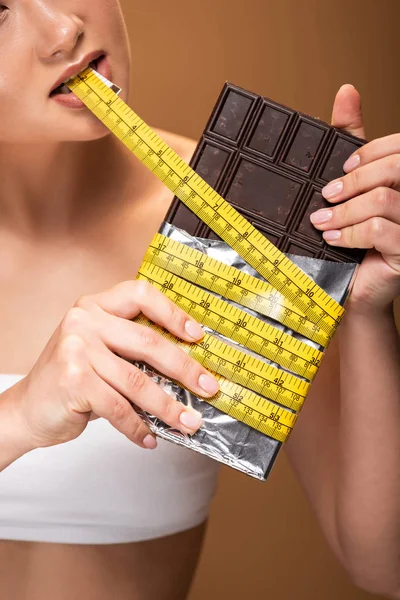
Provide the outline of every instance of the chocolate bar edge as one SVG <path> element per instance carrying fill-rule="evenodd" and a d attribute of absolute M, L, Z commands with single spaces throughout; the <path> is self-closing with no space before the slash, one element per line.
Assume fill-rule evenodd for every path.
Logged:
<path fill-rule="evenodd" d="M 329 159 L 328 152 L 332 152 L 334 143 L 339 139 L 359 146 L 363 145 L 366 141 L 330 125 L 324 121 L 300 111 L 296 111 L 267 97 L 259 96 L 227 81 L 221 91 L 191 160 L 190 165 L 195 171 L 206 144 L 230 153 L 223 171 L 225 179 L 221 185 L 221 176 L 216 187 L 225 189 L 216 189 L 222 197 L 226 197 L 237 163 L 245 157 L 253 164 L 270 171 L 275 171 L 279 174 L 280 169 L 273 161 L 269 162 L 255 150 L 248 147 L 244 140 L 248 141 L 256 126 L 256 121 L 265 106 L 272 107 L 288 116 L 288 122 L 285 126 L 285 132 L 289 131 L 289 136 L 279 141 L 277 152 L 284 158 L 302 123 L 309 123 L 325 132 L 326 148 L 318 151 L 318 173 L 323 172 L 325 158 Z M 284 252 L 303 254 L 314 257 L 325 258 L 338 262 L 360 262 L 365 254 L 365 250 L 351 249 L 343 249 L 327 245 L 323 240 L 310 244 L 306 236 L 296 234 L 288 235 L 281 226 L 267 219 L 260 219 L 244 206 L 231 201 L 232 205 L 251 221 L 252 217 L 256 220 L 252 223 L 263 233 L 272 236 L 271 240 L 274 244 L 274 234 L 284 234 L 287 240 L 283 247 L 275 243 Z M 223 103 L 230 92 L 238 93 L 255 104 L 248 112 L 240 126 L 240 132 L 237 137 L 242 140 L 241 147 L 237 141 L 227 140 L 212 130 L 223 107 Z M 187 209 L 184 211 L 180 209 L 180 218 L 185 214 L 187 224 L 173 222 L 181 205 L 180 200 L 175 197 L 167 213 L 165 220 L 199 237 L 213 237 L 211 230 L 204 225 L 198 223 L 198 218 Z M 320 189 L 327 183 L 315 176 L 304 181 L 304 176 L 299 172 L 298 181 L 305 189 L 298 216 L 292 212 L 289 218 L 296 224 L 299 219 L 307 220 L 307 202 L 314 194 L 316 198 L 320 195 Z M 296 172 L 293 168 L 293 173 L 285 173 L 286 177 L 296 182 Z M 290 123 L 295 120 L 297 129 L 290 128 Z M 246 128 L 250 123 L 251 117 L 253 120 L 250 133 Z M 309 224 L 310 228 L 314 229 L 314 235 L 321 235 Z M 310 170 L 314 168 L 314 175 L 317 174 L 313 164 Z"/>

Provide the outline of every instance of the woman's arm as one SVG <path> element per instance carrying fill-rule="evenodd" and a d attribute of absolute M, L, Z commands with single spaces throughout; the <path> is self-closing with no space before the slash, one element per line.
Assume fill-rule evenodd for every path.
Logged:
<path fill-rule="evenodd" d="M 139 417 L 134 406 L 153 414 L 172 427 L 190 435 L 202 425 L 202 414 L 172 398 L 135 366 L 134 361 L 146 362 L 172 379 L 176 379 L 199 396 L 213 397 L 217 392 L 219 385 L 215 377 L 196 361 L 162 335 L 133 320 L 141 313 L 183 340 L 191 342 L 200 340 L 204 334 L 201 326 L 160 292 L 145 281 L 126 281 L 104 292 L 80 298 L 66 314 L 28 375 L 12 388 L 0 396 L 0 470 L 33 448 L 47 447 L 76 439 L 85 429 L 90 419 L 97 416 L 107 419 L 115 428 L 143 449 L 154 449 L 157 443 L 147 424 Z"/>
<path fill-rule="evenodd" d="M 343 321 L 336 340 L 329 350 L 288 445 L 288 451 L 293 465 L 311 500 L 325 534 L 336 554 L 356 584 L 372 592 L 385 594 L 393 598 L 400 598 L 400 357 L 398 338 L 392 314 L 388 311 L 369 316 L 353 314 L 349 311 Z"/>
<path fill-rule="evenodd" d="M 355 576 L 359 575 L 360 581 L 373 591 L 392 593 L 393 597 L 400 597 L 400 365 L 398 336 L 391 310 L 373 315 L 353 315 L 349 313 L 340 334 L 340 454 L 338 458 L 338 470 L 340 476 L 336 499 L 338 535 L 346 562 Z"/>
<path fill-rule="evenodd" d="M 391 136 L 370 143 L 357 153 L 360 158 L 359 166 L 341 180 L 344 189 L 330 199 L 332 204 L 345 200 L 344 204 L 333 206 L 328 220 L 313 224 L 323 231 L 340 231 L 340 239 L 329 243 L 351 247 L 372 248 L 361 266 L 347 305 L 347 312 L 337 334 L 326 355 L 288 446 L 288 451 L 295 470 L 308 493 L 323 529 L 334 551 L 357 585 L 373 592 L 400 600 L 400 345 L 393 314 L 393 301 L 400 291 L 400 177 L 399 166 L 400 136 Z M 335 102 L 334 119 L 339 126 L 352 125 L 351 130 L 363 136 L 358 94 L 353 88 L 345 87 L 339 94 Z"/>

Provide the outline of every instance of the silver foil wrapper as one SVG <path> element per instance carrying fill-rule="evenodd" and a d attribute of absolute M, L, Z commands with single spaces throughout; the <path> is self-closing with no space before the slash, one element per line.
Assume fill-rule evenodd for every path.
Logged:
<path fill-rule="evenodd" d="M 176 400 L 192 407 L 202 414 L 204 424 L 200 430 L 192 436 L 186 435 L 170 427 L 157 418 L 146 413 L 140 413 L 151 429 L 157 436 L 200 453 L 260 480 L 266 480 L 282 444 L 222 412 L 152 369 L 148 364 L 136 363 L 146 374 Z M 295 263 L 332 297 L 343 305 L 350 289 L 358 265 L 351 263 L 339 263 L 294 255 L 287 255 Z M 163 235 L 198 250 L 222 262 L 261 279 L 259 275 L 233 250 L 224 241 L 196 238 L 165 222 L 159 230 Z M 241 309 L 282 330 L 296 338 L 322 350 L 323 348 L 277 322 L 241 306 Z M 207 331 L 229 343 L 237 346 L 250 355 L 254 353 L 211 330 L 203 328 Z M 257 355 L 259 359 L 284 369 L 261 356 Z"/>

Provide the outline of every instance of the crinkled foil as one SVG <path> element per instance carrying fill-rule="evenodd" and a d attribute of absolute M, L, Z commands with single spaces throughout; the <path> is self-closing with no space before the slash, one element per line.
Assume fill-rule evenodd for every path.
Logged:
<path fill-rule="evenodd" d="M 266 480 L 281 446 L 281 443 L 230 417 L 166 378 L 144 363 L 136 364 L 171 396 L 184 404 L 192 407 L 202 414 L 204 424 L 200 430 L 191 437 L 169 427 L 158 418 L 143 412 L 142 417 L 157 436 L 201 453 L 260 480 Z M 287 255 L 295 263 L 332 297 L 342 305 L 345 301 L 358 264 L 338 263 L 295 255 Z M 196 238 L 165 222 L 159 230 L 163 235 L 198 250 L 224 263 L 235 267 L 256 277 L 261 278 L 238 254 L 223 241 Z M 247 312 L 305 342 L 321 350 L 323 348 L 277 322 L 246 308 L 240 307 Z M 249 354 L 255 356 L 252 352 L 229 339 L 229 343 L 236 345 Z M 227 339 L 212 330 L 204 329 L 225 340 Z M 276 364 L 258 355 L 258 358 L 270 364 Z"/>

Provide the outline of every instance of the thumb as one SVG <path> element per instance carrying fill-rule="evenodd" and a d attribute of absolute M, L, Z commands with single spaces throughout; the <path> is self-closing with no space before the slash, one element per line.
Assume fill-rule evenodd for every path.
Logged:
<path fill-rule="evenodd" d="M 365 139 L 365 133 L 361 105 L 361 97 L 357 90 L 351 84 L 346 84 L 341 87 L 337 93 L 334 103 L 332 115 L 332 125 L 338 128 L 343 129 L 351 134 Z"/>

